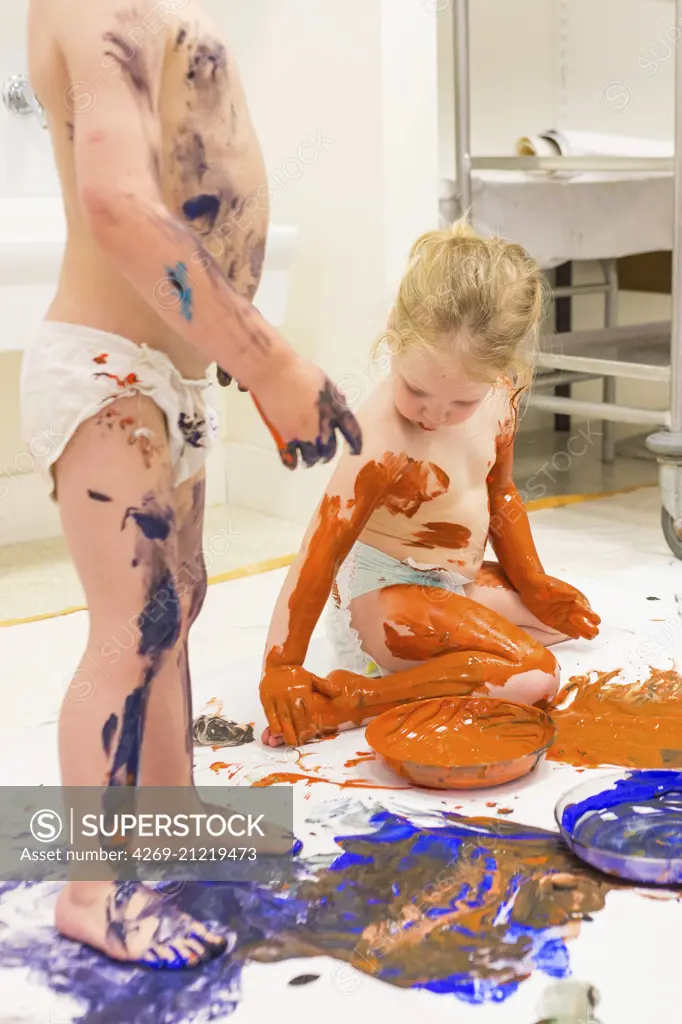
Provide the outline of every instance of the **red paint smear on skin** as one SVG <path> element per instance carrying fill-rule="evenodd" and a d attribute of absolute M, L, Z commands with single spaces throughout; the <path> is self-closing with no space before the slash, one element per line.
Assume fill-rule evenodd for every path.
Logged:
<path fill-rule="evenodd" d="M 102 365 L 106 364 L 109 358 L 108 353 L 103 353 L 93 358 L 93 362 L 97 364 Z"/>
<path fill-rule="evenodd" d="M 134 417 L 125 417 L 120 420 L 120 424 L 121 429 L 125 429 L 125 427 L 134 425 L 135 421 Z"/>
<path fill-rule="evenodd" d="M 423 528 L 416 532 L 413 539 L 406 544 L 410 547 L 431 549 L 440 548 L 461 549 L 467 546 L 471 538 L 471 531 L 467 528 L 460 525 L 446 522 L 429 522 L 424 524 Z"/>

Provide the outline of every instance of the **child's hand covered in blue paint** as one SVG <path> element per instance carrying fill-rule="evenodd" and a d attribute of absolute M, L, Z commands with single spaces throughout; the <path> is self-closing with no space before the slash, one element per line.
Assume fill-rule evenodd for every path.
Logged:
<path fill-rule="evenodd" d="M 353 454 L 361 454 L 362 438 L 359 424 L 348 407 L 343 396 L 317 366 L 296 355 L 261 383 L 253 394 L 255 403 L 279 450 L 281 460 L 288 469 L 295 469 L 299 462 L 299 454 L 304 465 L 309 467 L 319 462 L 327 463 L 333 459 L 337 450 L 337 429 L 347 442 Z"/>

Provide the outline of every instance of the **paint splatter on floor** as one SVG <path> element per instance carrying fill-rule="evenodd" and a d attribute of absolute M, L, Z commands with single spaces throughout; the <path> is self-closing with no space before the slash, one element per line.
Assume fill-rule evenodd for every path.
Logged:
<path fill-rule="evenodd" d="M 30 968 L 33 983 L 76 1000 L 82 1009 L 71 1020 L 80 1024 L 118 1024 L 123 1020 L 144 1024 L 181 1024 L 191 1019 L 219 1019 L 232 1013 L 239 1001 L 241 969 L 250 961 L 267 962 L 328 955 L 395 987 L 424 989 L 475 1004 L 506 1001 L 536 969 L 558 980 L 571 973 L 567 941 L 576 936 L 581 923 L 603 908 L 608 892 L 620 886 L 573 860 L 556 834 L 500 820 L 443 815 L 437 826 L 416 826 L 406 817 L 382 810 L 364 820 L 369 831 L 336 839 L 342 854 L 321 867 L 319 860 L 296 861 L 293 880 L 278 883 L 282 866 L 274 868 L 271 882 L 188 883 L 176 898 L 181 908 L 229 933 L 229 953 L 197 971 L 157 973 L 115 964 L 93 951 L 56 937 L 52 928 L 0 928 L 0 962 L 7 968 Z M 45 886 L 8 884 L 0 887 L 0 920 L 32 920 L 18 913 L 21 905 L 45 900 Z M 318 976 L 300 975 L 302 985 Z"/>
<path fill-rule="evenodd" d="M 585 767 L 612 765 L 630 768 L 682 768 L 682 675 L 674 670 L 651 669 L 647 680 L 627 683 L 617 679 L 620 670 L 572 677 L 556 698 L 550 713 L 558 729 L 556 741 L 547 755 L 548 759 Z"/>

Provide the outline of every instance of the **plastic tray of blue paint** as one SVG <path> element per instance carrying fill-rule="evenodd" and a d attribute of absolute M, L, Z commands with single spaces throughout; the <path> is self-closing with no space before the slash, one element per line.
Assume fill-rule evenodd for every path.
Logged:
<path fill-rule="evenodd" d="M 555 817 L 564 841 L 578 857 L 604 873 L 617 876 L 634 882 L 659 885 L 682 885 L 682 771 L 641 771 L 615 772 L 584 782 L 570 790 L 556 804 Z"/>

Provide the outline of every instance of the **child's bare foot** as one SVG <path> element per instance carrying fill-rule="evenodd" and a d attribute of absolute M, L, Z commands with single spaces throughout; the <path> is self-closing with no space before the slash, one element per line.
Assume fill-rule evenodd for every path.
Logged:
<path fill-rule="evenodd" d="M 135 881 L 104 882 L 74 882 L 67 884 L 60 894 L 56 908 L 56 927 L 62 935 L 100 950 L 112 959 L 155 968 L 174 969 L 197 966 L 223 953 L 228 941 L 177 908 L 169 899 Z"/>

